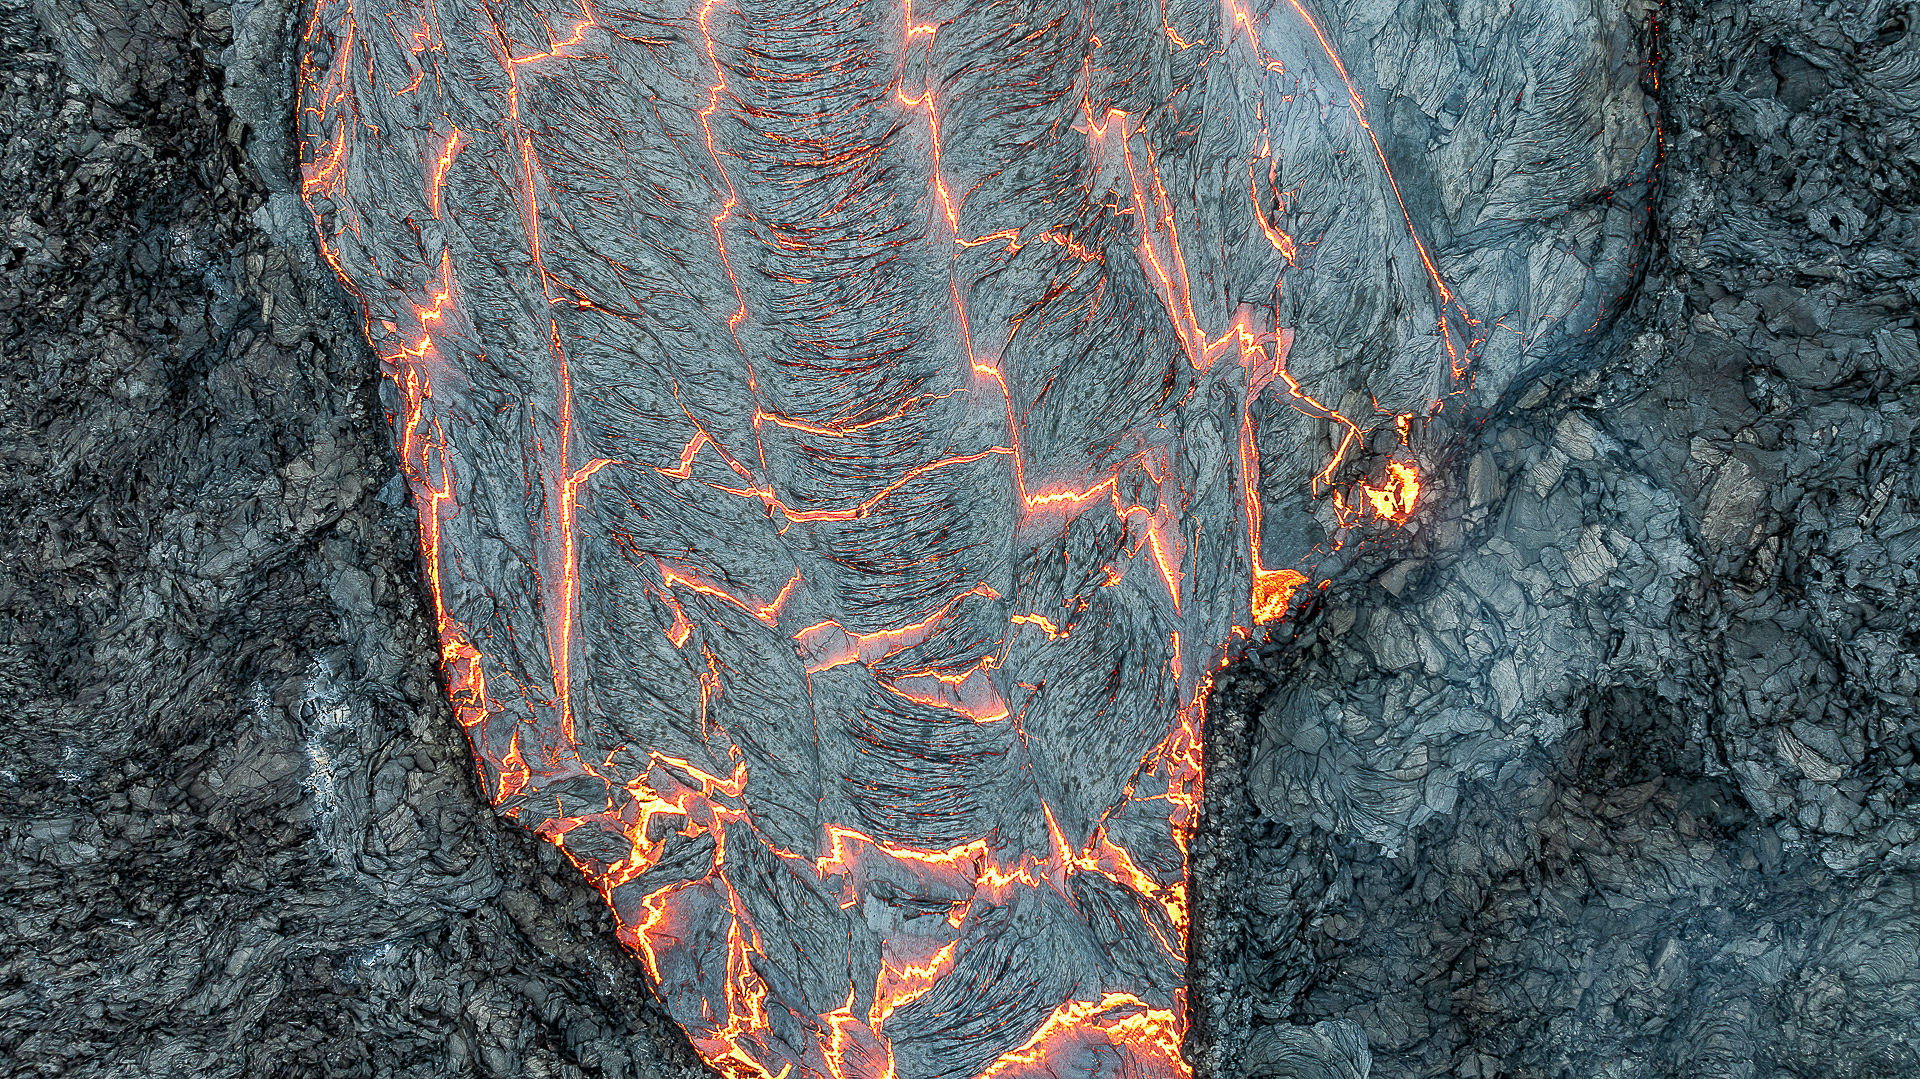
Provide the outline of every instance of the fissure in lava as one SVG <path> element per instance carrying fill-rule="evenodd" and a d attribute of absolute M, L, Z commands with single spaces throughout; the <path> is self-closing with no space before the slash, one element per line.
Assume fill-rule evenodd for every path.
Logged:
<path fill-rule="evenodd" d="M 562 849 L 605 897 L 670 1013 L 706 1060 L 726 1076 L 891 1079 L 1107 1072 L 1184 1076 L 1187 837 L 1200 799 L 1202 706 L 1231 642 L 1282 618 L 1320 550 L 1262 551 L 1264 491 L 1295 473 L 1327 509 L 1331 540 L 1409 517 L 1420 491 L 1407 411 L 1348 418 L 1293 377 L 1280 297 L 1289 275 L 1337 237 L 1295 235 L 1279 140 L 1328 129 L 1366 156 L 1439 315 L 1422 401 L 1444 395 L 1465 373 L 1474 331 L 1417 237 L 1338 54 L 1307 8 L 1030 6 L 699 0 L 692 5 L 320 0 L 306 26 L 300 95 L 304 189 L 326 257 L 358 304 L 383 370 L 452 703 L 500 811 Z M 1263 431 L 1285 419 L 1327 448 L 1303 469 L 1262 460 Z M 1398 428 L 1397 449 L 1357 477 L 1354 458 L 1375 427 Z"/>

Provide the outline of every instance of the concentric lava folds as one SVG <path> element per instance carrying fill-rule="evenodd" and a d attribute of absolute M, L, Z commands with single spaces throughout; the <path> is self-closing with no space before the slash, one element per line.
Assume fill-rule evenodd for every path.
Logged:
<path fill-rule="evenodd" d="M 1421 499 L 1421 428 L 1437 410 L 1461 411 L 1491 322 L 1456 295 L 1323 15 L 1294 0 L 1258 11 L 1237 6 L 698 0 L 693 4 L 320 1 L 307 27 L 301 93 L 305 188 L 326 256 L 358 303 L 390 387 L 393 432 L 415 503 L 449 691 L 489 791 L 503 813 L 560 847 L 605 896 L 666 1007 L 707 1061 L 727 1076 L 936 1077 L 1186 1073 L 1187 838 L 1200 795 L 1203 701 L 1230 644 L 1281 618 L 1325 552 L 1409 518 Z M 1578 287 L 1545 324 L 1600 317 L 1607 280 L 1591 271 L 1632 229 L 1596 226 L 1582 242 L 1554 240 Z M 1544 327 L 1506 353 L 1494 392 L 1558 337 Z M 1581 40 L 1584 4 L 1529 26 L 1554 42 Z M 1567 93 L 1610 92 L 1610 69 L 1573 64 Z M 1513 227 L 1471 251 L 1529 251 Z M 1503 313 L 1536 302 L 1488 284 Z"/>

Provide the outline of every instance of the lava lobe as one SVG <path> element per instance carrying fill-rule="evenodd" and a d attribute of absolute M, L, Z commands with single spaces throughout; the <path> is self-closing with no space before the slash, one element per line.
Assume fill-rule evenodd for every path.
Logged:
<path fill-rule="evenodd" d="M 304 188 L 326 256 L 357 303 L 385 376 L 395 442 L 413 498 L 450 697 L 499 811 L 562 849 L 602 893 L 672 1016 L 706 1060 L 727 1076 L 933 1079 L 1032 1074 L 1184 1075 L 1187 838 L 1200 796 L 1203 699 L 1230 644 L 1283 617 L 1316 557 L 1356 528 L 1409 516 L 1421 481 L 1409 434 L 1465 374 L 1478 334 L 1420 239 L 1339 52 L 1306 6 L 973 2 L 320 0 L 306 28 L 301 90 Z M 1295 335 L 1303 304 L 1335 305 L 1325 346 Z"/>

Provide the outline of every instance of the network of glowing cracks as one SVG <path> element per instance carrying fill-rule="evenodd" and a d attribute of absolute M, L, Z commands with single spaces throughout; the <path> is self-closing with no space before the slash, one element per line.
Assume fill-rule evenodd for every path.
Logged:
<path fill-rule="evenodd" d="M 1017 888 L 1051 889 L 1066 897 L 1071 876 L 1098 875 L 1158 906 L 1152 932 L 1172 963 L 1185 961 L 1190 923 L 1185 848 L 1201 800 L 1203 712 L 1211 680 L 1182 649 L 1199 651 L 1205 671 L 1223 663 L 1229 641 L 1185 642 L 1170 634 L 1168 663 L 1181 692 L 1176 726 L 1143 762 L 1129 795 L 1164 801 L 1167 838 L 1182 854 L 1178 873 L 1158 872 L 1103 828 L 1077 843 L 1046 813 L 1051 850 L 1008 857 L 986 838 L 939 850 L 903 846 L 839 823 L 826 825 L 818 850 L 784 850 L 755 832 L 746 803 L 748 763 L 718 773 L 656 750 L 605 811 L 525 823 L 570 856 L 616 910 L 622 940 L 667 994 L 664 956 L 704 927 L 724 927 L 724 1005 L 682 1026 L 711 1066 L 736 1079 L 779 1079 L 798 1074 L 837 1079 L 897 1079 L 888 1020 L 952 971 L 960 938 L 889 943 L 873 986 L 849 986 L 844 1004 L 806 1023 L 811 1043 L 774 1049 L 759 931 L 723 868 L 743 836 L 854 906 L 861 860 L 883 859 L 973 898 L 953 904 L 945 918 L 957 933 L 976 904 L 990 904 Z M 994 348 L 975 346 L 961 288 L 950 291 L 973 386 L 1004 404 L 1005 438 L 998 445 L 905 468 L 861 500 L 829 508 L 797 504 L 760 470 L 764 447 L 729 442 L 687 412 L 693 435 L 659 460 L 579 459 L 573 427 L 573 377 L 556 332 L 552 356 L 559 415 L 545 482 L 558 573 L 543 581 L 545 632 L 554 656 L 550 694 L 572 743 L 572 653 L 580 596 L 577 509 L 595 477 L 613 465 L 698 483 L 712 498 L 750 500 L 787 526 L 860 520 L 887 513 L 897 492 L 940 471 L 998 461 L 1010 476 L 1018 522 L 1109 513 L 1137 538 L 1130 557 L 1153 571 L 1177 613 L 1188 577 L 1177 499 L 1131 497 L 1123 475 L 1170 483 L 1164 451 L 1145 450 L 1103 475 L 1068 485 L 1029 473 L 1020 415 Z M 1371 430 L 1319 400 L 1287 370 L 1291 333 L 1244 306 L 1226 326 L 1204 326 L 1196 310 L 1177 208 L 1136 117 L 1083 100 L 1073 135 L 1127 180 L 1136 258 L 1193 372 L 1230 371 L 1237 386 L 1237 497 L 1249 568 L 1240 638 L 1284 617 L 1308 573 L 1264 562 L 1253 405 L 1269 388 L 1298 411 L 1334 426 L 1336 448 L 1311 481 L 1343 527 L 1407 521 L 1420 497 L 1421 478 L 1408 446 L 1411 415 L 1392 416 L 1401 447 L 1376 478 L 1337 484 L 1335 476 Z M 407 301 L 411 322 L 368 314 L 366 332 L 401 403 L 394 422 L 400 461 L 419 515 L 421 563 L 439 635 L 442 670 L 458 720 L 472 732 L 491 710 L 482 652 L 445 600 L 443 524 L 455 513 L 458 461 L 429 406 L 437 381 L 459 377 L 436 343 L 449 334 L 460 291 L 459 266 L 443 250 L 433 286 Z M 872 665 L 925 643 L 964 603 L 1008 599 L 984 581 L 962 589 L 918 621 L 863 632 L 827 619 L 796 627 L 784 616 L 801 574 L 771 594 L 749 594 L 692 560 L 658 557 L 662 597 L 674 614 L 666 636 L 677 649 L 693 643 L 697 619 L 683 603 L 692 594 L 730 607 L 789 640 L 809 677 L 850 664 Z M 308 140 L 303 192 L 320 217 L 338 200 L 348 162 L 349 82 L 359 35 L 403 33 L 414 55 L 435 51 L 441 32 L 430 5 L 412 9 L 413 26 L 340 0 L 318 4 L 309 27 L 301 93 Z M 1184 1008 L 1158 1006 L 1125 991 L 1064 1002 L 979 1075 L 1039 1074 L 1055 1056 L 1090 1046 L 1123 1046 L 1141 1075 L 1186 1075 Z M 931 75 L 912 82 L 911 53 L 932 49 L 943 29 L 903 0 L 901 58 L 890 105 L 923 125 L 930 158 L 929 211 L 954 250 L 1045 243 L 1092 264 L 1110 256 L 1060 229 L 967 235 L 941 163 L 943 107 Z M 572 22 L 550 27 L 547 47 L 503 55 L 513 160 L 484 163 L 514 175 L 533 261 L 541 265 L 541 160 L 519 123 L 518 79 L 524 69 L 554 67 L 592 49 L 602 22 L 591 0 L 581 0 Z M 731 92 L 714 36 L 725 0 L 701 0 L 688 21 L 700 34 L 712 75 L 698 120 L 714 175 L 712 234 L 733 291 L 732 332 L 754 315 L 728 247 L 728 225 L 742 202 L 711 126 Z M 907 671 L 881 680 L 886 693 L 984 725 L 1018 722 L 992 676 L 1004 648 L 961 670 Z M 711 870 L 695 879 L 663 885 L 635 900 L 626 886 L 647 877 L 674 836 L 711 840 Z M 422 171 L 425 203 L 434 219 L 460 212 L 444 198 L 448 178 L 474 139 L 450 124 Z M 508 802 L 535 778 L 518 742 L 489 755 L 476 737 L 475 751 L 495 802 Z M 752 429 L 785 428 L 832 440 L 894 423 L 912 403 L 857 423 L 825 424 L 758 407 Z M 1224 43 L 1189 42 L 1168 22 L 1165 48 L 1243 49 L 1269 69 L 1255 19 L 1227 0 Z M 1248 167 L 1245 211 L 1285 263 L 1300 257 L 1299 245 L 1260 204 L 1258 165 Z M 1050 643 L 1073 634 L 1075 611 L 1021 611 L 1007 616 L 1004 634 L 1040 634 Z M 574 855 L 572 834 L 621 835 L 627 852 L 612 860 Z M 701 644 L 700 711 L 727 689 L 723 664 Z M 1305 7 L 1283 0 L 1283 14 L 1303 21 L 1345 79 L 1336 51 Z M 323 222 L 322 249 L 350 291 L 360 294 Z M 1417 237 L 1413 240 L 1444 308 L 1454 301 Z M 1372 140 L 1363 103 L 1349 80 L 1351 115 Z M 1455 355 L 1454 376 L 1464 376 L 1467 357 Z M 1106 566 L 1110 584 L 1127 568 Z"/>

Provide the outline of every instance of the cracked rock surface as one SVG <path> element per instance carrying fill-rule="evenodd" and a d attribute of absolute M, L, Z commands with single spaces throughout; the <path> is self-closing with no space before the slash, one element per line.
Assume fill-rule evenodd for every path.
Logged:
<path fill-rule="evenodd" d="M 1416 220 L 1487 334 L 1473 410 L 1419 432 L 1425 494 L 1409 526 L 1353 547 L 1321 570 L 1335 582 L 1271 643 L 1221 675 L 1207 719 L 1207 800 L 1195 849 L 1194 1060 L 1206 1075 L 1906 1075 L 1919 1066 L 1920 946 L 1916 564 L 1920 511 L 1913 447 L 1920 32 L 1911 3 L 1759 3 L 1457 5 L 1363 3 L 1314 5 L 1359 85 Z M 417 567 L 418 524 L 389 441 L 376 363 L 306 231 L 291 113 L 293 11 L 272 2 L 0 0 L 0 225 L 3 229 L 0 568 L 0 1073 L 57 1075 L 686 1075 L 700 1068 L 596 894 L 556 849 L 493 817 L 434 667 L 442 645 Z M 1419 394 L 1419 378 L 1372 381 L 1368 349 L 1414 339 L 1376 266 L 1344 265 L 1331 242 L 1298 291 L 1351 287 L 1384 307 L 1296 308 L 1295 361 L 1335 390 Z M 1294 479 L 1267 476 L 1266 543 L 1293 556 L 1329 536 Z M 1312 458 L 1328 424 L 1276 409 L 1262 462 Z M 1376 182 L 1365 207 L 1295 202 L 1307 235 L 1317 211 L 1366 237 L 1398 227 Z M 1643 188 L 1648 116 L 1658 99 L 1658 189 Z"/>
<path fill-rule="evenodd" d="M 701 1056 L 729 1076 L 918 1078 L 1125 1071 L 1181 1075 L 1189 914 L 1185 834 L 1198 806 L 1201 703 L 1226 646 L 1283 615 L 1292 591 L 1403 522 L 1422 456 L 1443 463 L 1474 402 L 1496 402 L 1518 374 L 1579 363 L 1638 268 L 1655 142 L 1630 9 L 1551 0 L 1464 16 L 1186 6 L 1158 9 L 873 2 L 828 10 L 775 2 L 578 6 L 332 2 L 316 5 L 301 34 L 300 175 L 323 255 L 359 309 L 381 368 L 456 713 L 500 813 L 558 844 L 606 897 L 629 944 Z M 1396 46 L 1413 33 L 1447 45 L 1417 93 Z M 1571 574 L 1593 584 L 1614 564 L 1594 537 Z M 1565 627 L 1520 628 L 1538 653 Z M 1644 578 L 1661 570 L 1615 543 Z"/>
<path fill-rule="evenodd" d="M 1458 498 L 1436 511 L 1435 532 L 1463 537 L 1386 568 L 1370 587 L 1330 602 L 1320 628 L 1269 670 L 1250 738 L 1245 978 L 1256 1047 L 1307 1022 L 1353 1021 L 1368 1032 L 1374 1075 L 1897 1075 L 1920 1061 L 1920 916 L 1915 893 L 1917 742 L 1914 445 L 1916 120 L 1920 49 L 1911 4 L 1674 4 L 1661 13 L 1660 95 L 1665 141 L 1654 256 L 1610 352 L 1594 371 L 1538 380 L 1462 454 Z"/>
<path fill-rule="evenodd" d="M 373 373 L 352 328 L 270 237 L 269 196 L 233 140 L 246 134 L 222 100 L 219 60 L 233 39 L 226 6 L 141 4 L 1 5 L 0 206 L 5 206 L 3 524 L 0 587 L 0 793 L 0 1074 L 210 1076 L 428 1074 L 661 1076 L 687 1074 L 692 1054 L 668 1040 L 635 968 L 618 949 L 605 908 L 548 849 L 492 823 L 429 662 L 435 645 L 420 612 L 411 518 L 380 428 Z"/>
<path fill-rule="evenodd" d="M 1521 374 L 1582 365 L 1639 267 L 1656 138 L 1638 50 L 1641 10 L 1555 0 L 1463 13 L 1190 6 L 1099 9 L 972 4 L 383 4 L 336 0 L 316 5 L 300 36 L 300 190 L 380 362 L 456 714 L 499 811 L 560 846 L 605 896 L 668 1010 L 706 1060 L 730 1076 L 903 1077 L 1135 1071 L 1181 1075 L 1189 914 L 1185 834 L 1198 804 L 1201 700 L 1228 645 L 1280 617 L 1309 572 L 1346 582 L 1355 555 L 1405 521 L 1419 478 Z M 1551 689 L 1512 674 L 1568 626 L 1515 627 L 1530 640 L 1505 660 L 1502 717 Z M 1591 585 L 1617 563 L 1595 533 L 1569 572 Z M 1643 579 L 1671 571 L 1613 542 Z"/>

